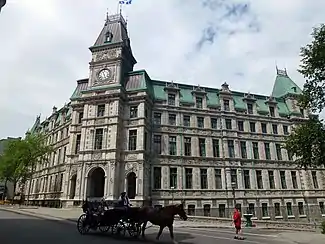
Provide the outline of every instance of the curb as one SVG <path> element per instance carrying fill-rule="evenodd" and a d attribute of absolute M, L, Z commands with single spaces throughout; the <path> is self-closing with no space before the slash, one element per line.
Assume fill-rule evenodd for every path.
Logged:
<path fill-rule="evenodd" d="M 59 217 L 55 217 L 50 215 L 42 214 L 36 214 L 26 211 L 22 210 L 10 209 L 4 208 L 0 208 L 0 211 L 5 211 L 18 214 L 21 215 L 34 217 L 40 219 L 52 221 L 57 222 L 66 222 L 70 224 L 72 223 L 76 223 L 77 222 L 76 220 L 68 219 L 64 219 Z"/>
<path fill-rule="evenodd" d="M 58 222 L 65 222 L 70 224 L 78 222 L 76 221 L 78 220 L 69 219 L 65 219 L 60 217 L 56 217 L 51 215 L 43 214 L 37 214 L 22 210 L 17 209 L 1 208 L 0 209 L 0 210 L 14 213 L 27 216 L 31 216 L 39 219 L 48 220 Z M 314 230 L 309 230 L 298 228 L 286 228 L 280 227 L 282 228 L 272 227 L 245 227 L 242 229 L 246 230 L 244 229 L 275 230 L 293 231 L 300 232 L 309 232 L 314 233 L 318 231 Z M 234 227 L 232 226 L 217 226 L 195 225 L 190 226 L 186 225 L 179 225 L 181 226 L 174 225 L 174 228 L 186 228 L 207 229 L 231 229 Z"/>

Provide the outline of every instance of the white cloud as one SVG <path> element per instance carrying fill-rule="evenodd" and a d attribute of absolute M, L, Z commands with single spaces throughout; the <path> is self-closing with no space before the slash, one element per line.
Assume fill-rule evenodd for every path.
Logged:
<path fill-rule="evenodd" d="M 161 1 L 145 0 L 133 0 L 133 4 L 124 10 L 128 17 L 128 26 L 133 50 L 138 63 L 135 69 L 146 69 L 152 78 L 177 81 L 205 86 L 219 87 L 226 80 L 231 89 L 266 94 L 270 94 L 275 76 L 275 62 L 281 67 L 286 67 L 290 75 L 299 85 L 303 85 L 303 79 L 296 70 L 299 64 L 299 49 L 309 41 L 312 27 L 324 21 L 323 11 L 325 4 L 324 0 L 260 0 L 256 1 L 250 0 L 165 0 Z M 0 137 L 13 136 L 21 136 L 33 123 L 36 116 L 41 113 L 45 116 L 50 114 L 53 105 L 60 106 L 67 102 L 75 87 L 77 79 L 88 77 L 88 63 L 90 59 L 89 47 L 94 43 L 104 23 L 106 8 L 112 13 L 117 13 L 117 1 L 96 0 L 91 3 L 87 0 L 72 1 L 60 0 L 25 0 L 23 1 L 8 1 L 0 15 Z M 206 41 L 200 49 L 198 44 L 204 32 L 208 27 L 216 32 L 212 43 Z M 241 4 L 243 14 L 237 13 L 236 18 L 221 18 L 232 11 L 233 4 Z M 204 2 L 210 2 L 210 8 L 202 6 Z M 213 3 L 219 5 L 214 7 Z"/>

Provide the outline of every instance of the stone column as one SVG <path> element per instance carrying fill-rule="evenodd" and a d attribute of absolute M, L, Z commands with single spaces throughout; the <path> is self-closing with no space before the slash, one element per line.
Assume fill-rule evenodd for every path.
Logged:
<path fill-rule="evenodd" d="M 279 170 L 274 170 L 274 177 L 275 185 L 275 189 L 281 189 L 281 185 L 280 176 Z"/>

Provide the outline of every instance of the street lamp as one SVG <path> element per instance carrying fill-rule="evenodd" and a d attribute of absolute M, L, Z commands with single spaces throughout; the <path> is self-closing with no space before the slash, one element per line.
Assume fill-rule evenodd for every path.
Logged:
<path fill-rule="evenodd" d="M 170 187 L 172 195 L 172 203 L 174 203 L 174 187 L 172 187 L 174 186 Z"/>
<path fill-rule="evenodd" d="M 235 194 L 235 189 L 237 184 L 235 183 L 237 182 L 231 182 L 232 191 L 233 197 L 233 203 L 235 208 L 236 203 Z"/>
<path fill-rule="evenodd" d="M 0 13 L 2 8 L 6 3 L 6 0 L 0 0 Z"/>

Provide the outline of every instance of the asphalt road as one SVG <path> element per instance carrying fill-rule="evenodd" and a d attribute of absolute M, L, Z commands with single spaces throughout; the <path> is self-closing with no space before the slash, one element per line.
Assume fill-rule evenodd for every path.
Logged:
<path fill-rule="evenodd" d="M 169 236 L 168 229 L 164 230 L 160 241 L 154 241 L 158 230 L 155 228 L 150 228 L 146 230 L 147 237 L 146 241 L 142 239 L 136 240 L 128 238 L 120 239 L 115 238 L 106 234 L 102 234 L 92 233 L 88 235 L 80 235 L 76 228 L 76 223 L 64 223 L 50 220 L 46 220 L 0 210 L 0 237 L 1 243 L 19 244 L 26 243 L 32 243 L 61 244 L 69 243 L 84 244 L 108 244 L 126 244 L 131 242 L 138 243 L 158 243 L 163 244 L 172 243 Z M 199 244 L 227 244 L 240 242 L 250 244 L 289 244 L 278 238 L 276 232 L 272 231 L 268 231 L 252 230 L 246 233 L 246 240 L 233 240 L 234 235 L 232 229 L 206 229 L 180 228 L 175 230 L 175 238 L 178 243 Z"/>

